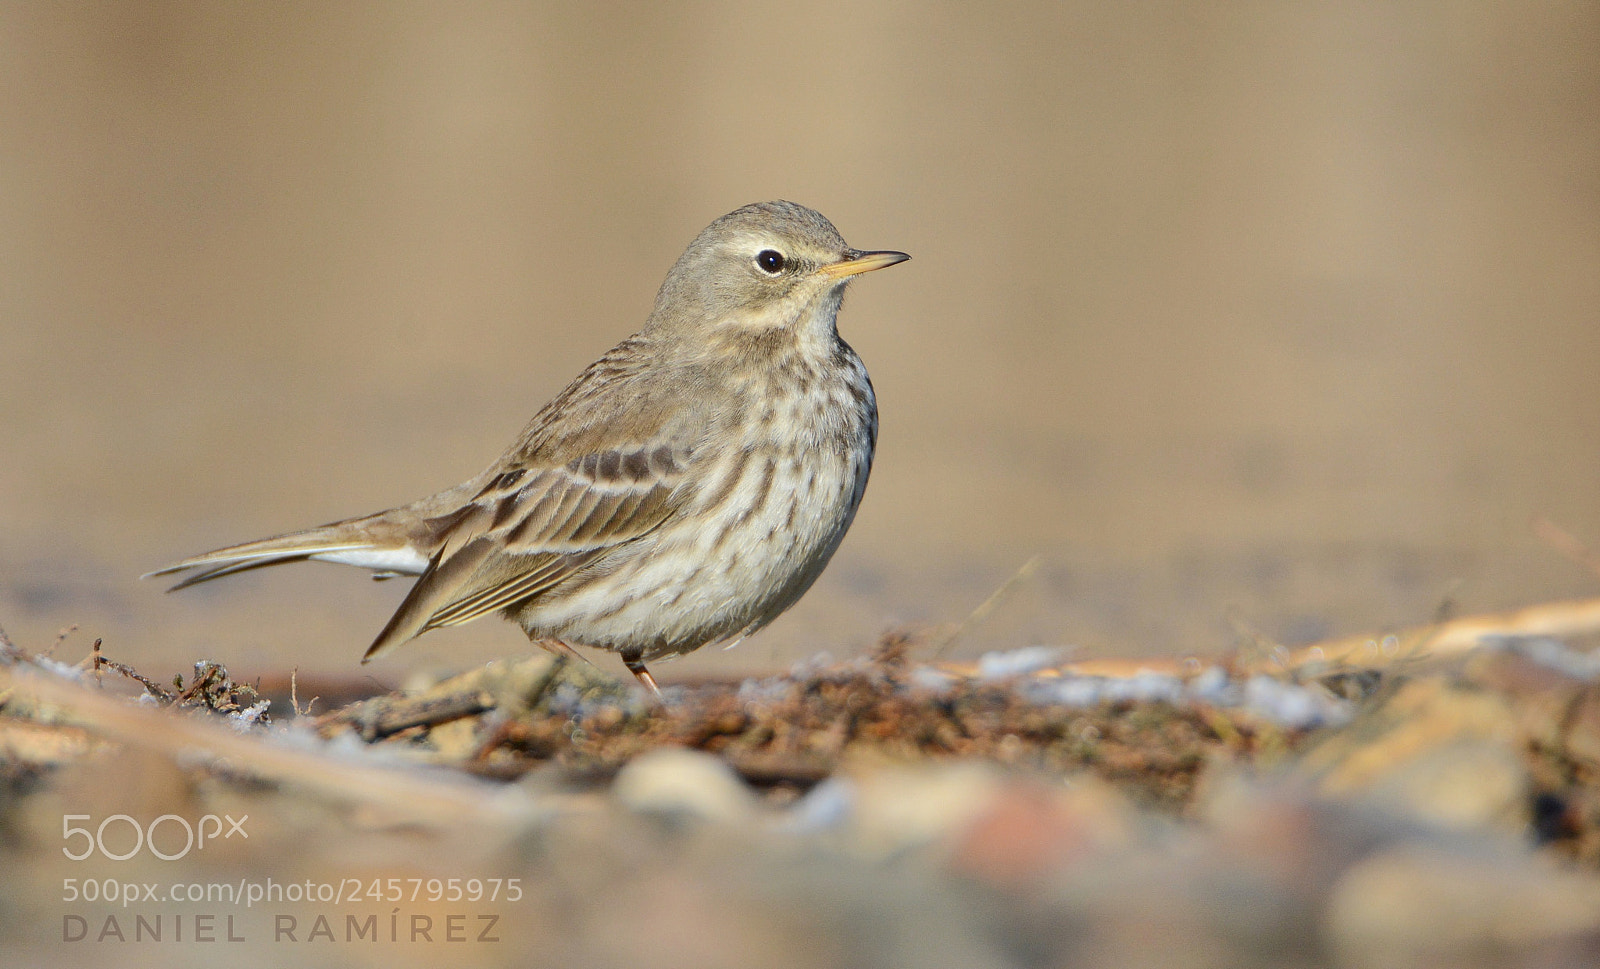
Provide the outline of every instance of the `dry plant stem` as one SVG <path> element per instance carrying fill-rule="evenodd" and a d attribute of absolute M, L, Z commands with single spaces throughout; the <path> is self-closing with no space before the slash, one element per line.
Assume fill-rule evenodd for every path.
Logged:
<path fill-rule="evenodd" d="M 148 694 L 160 700 L 164 705 L 172 703 L 177 698 L 172 693 L 131 667 L 116 661 L 96 655 L 96 671 L 103 667 L 111 669 L 126 677 L 137 681 L 143 685 Z"/>
<path fill-rule="evenodd" d="M 348 723 L 356 727 L 364 739 L 370 742 L 419 726 L 431 726 L 479 714 L 495 708 L 495 698 L 486 691 L 470 690 L 444 696 L 397 700 L 392 702 L 383 697 L 357 706 L 365 707 L 377 703 L 376 707 L 363 711 L 341 711 L 323 719 L 319 724 Z"/>
<path fill-rule="evenodd" d="M 385 823 L 396 826 L 417 825 L 446 830 L 482 825 L 501 831 L 533 819 L 531 803 L 504 796 L 501 788 L 441 772 L 381 767 L 351 759 L 286 747 L 264 736 L 241 734 L 220 724 L 145 707 L 41 673 L 16 668 L 0 671 L 0 688 L 9 687 L 69 712 L 72 720 L 108 740 L 150 749 L 170 758 L 199 750 L 227 761 L 230 770 L 307 790 L 334 800 L 370 810 Z"/>
<path fill-rule="evenodd" d="M 303 710 L 298 700 L 297 685 L 298 666 L 291 670 L 290 680 L 291 706 L 296 717 L 309 717 L 312 708 L 321 696 L 314 696 L 308 700 Z"/>
<path fill-rule="evenodd" d="M 42 655 L 49 656 L 74 632 L 79 628 L 77 623 L 72 623 L 58 631 L 55 641 L 48 647 L 47 647 Z"/>
<path fill-rule="evenodd" d="M 1027 560 L 981 604 L 931 651 L 932 660 L 939 660 L 967 632 L 988 619 L 1022 584 L 1033 576 L 1042 560 L 1042 556 L 1036 554 Z"/>

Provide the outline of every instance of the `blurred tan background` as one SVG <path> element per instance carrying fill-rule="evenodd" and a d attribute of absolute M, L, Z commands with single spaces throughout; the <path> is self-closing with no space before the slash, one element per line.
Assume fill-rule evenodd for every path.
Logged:
<path fill-rule="evenodd" d="M 1103 654 L 1227 649 L 1237 641 L 1230 615 L 1283 642 L 1426 622 L 1447 598 L 1465 612 L 1596 592 L 1600 581 L 1540 545 L 1528 528 L 1536 514 L 1600 544 L 1600 6 L 1581 4 L 822 3 L 818 4 L 25 4 L 0 6 L 0 626 L 35 649 L 78 622 L 68 659 L 99 636 L 110 654 L 158 674 L 206 656 L 240 671 L 348 671 L 405 590 L 321 565 L 259 572 L 171 597 L 136 576 L 186 553 L 392 505 L 462 480 L 493 459 L 546 398 L 643 319 L 665 269 L 706 222 L 745 202 L 782 196 L 820 208 L 857 247 L 906 249 L 916 261 L 854 286 L 840 328 L 870 365 L 883 412 L 879 459 L 862 513 L 831 569 L 795 611 L 730 655 L 714 652 L 661 668 L 663 678 L 861 650 L 891 624 L 957 623 L 1034 554 L 1041 566 L 960 651 L 1052 642 Z M 528 648 L 514 626 L 483 622 L 426 636 L 373 671 L 394 681 L 410 666 L 460 666 Z"/>

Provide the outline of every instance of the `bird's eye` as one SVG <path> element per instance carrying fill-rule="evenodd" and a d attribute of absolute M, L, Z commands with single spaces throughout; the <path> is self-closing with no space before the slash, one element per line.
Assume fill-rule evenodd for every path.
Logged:
<path fill-rule="evenodd" d="M 756 254 L 756 264 L 766 273 L 776 275 L 784 270 L 786 263 L 784 255 L 777 250 L 765 249 Z"/>

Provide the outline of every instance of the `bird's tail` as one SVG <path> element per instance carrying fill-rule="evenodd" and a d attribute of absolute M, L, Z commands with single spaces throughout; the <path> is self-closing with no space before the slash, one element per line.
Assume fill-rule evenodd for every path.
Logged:
<path fill-rule="evenodd" d="M 387 512 L 226 547 L 182 560 L 147 574 L 145 578 L 193 571 L 167 591 L 173 591 L 256 568 L 293 562 L 317 560 L 370 568 L 381 577 L 398 574 L 420 574 L 427 566 L 427 557 L 414 546 L 413 536 L 400 523 L 387 519 Z"/>

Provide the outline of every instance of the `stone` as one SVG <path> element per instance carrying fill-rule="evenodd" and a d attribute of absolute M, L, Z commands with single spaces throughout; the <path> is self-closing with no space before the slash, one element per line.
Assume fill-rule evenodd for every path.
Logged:
<path fill-rule="evenodd" d="M 754 812 L 755 802 L 751 792 L 724 760 L 714 755 L 684 748 L 668 747 L 657 749 L 633 759 L 618 773 L 613 785 L 613 794 L 619 803 L 635 812 L 665 816 L 674 820 L 734 822 L 748 818 Z"/>

